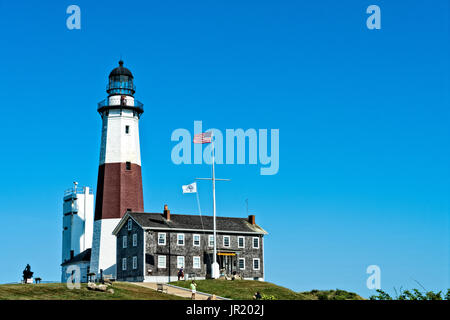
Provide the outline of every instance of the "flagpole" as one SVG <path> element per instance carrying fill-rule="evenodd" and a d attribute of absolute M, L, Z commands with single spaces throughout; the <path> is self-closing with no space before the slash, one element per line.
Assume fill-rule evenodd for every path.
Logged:
<path fill-rule="evenodd" d="M 213 256 L 212 274 L 212 278 L 218 278 L 218 269 L 217 260 L 216 227 L 216 208 L 215 187 L 215 156 L 214 141 L 213 136 L 211 136 L 212 150 L 212 178 L 213 200 L 213 235 L 214 239 Z"/>
<path fill-rule="evenodd" d="M 215 279 L 219 278 L 220 270 L 219 265 L 217 262 L 217 241 L 216 236 L 217 238 L 216 225 L 216 205 L 215 188 L 215 184 L 216 180 L 219 181 L 230 181 L 230 179 L 215 179 L 215 153 L 213 133 L 211 132 L 210 136 L 205 133 L 194 135 L 193 143 L 211 143 L 212 151 L 212 178 L 195 178 L 201 180 L 212 180 L 213 204 L 213 235 L 214 239 L 213 244 L 213 257 L 211 267 L 211 278 Z M 211 138 L 209 139 L 205 138 Z"/>

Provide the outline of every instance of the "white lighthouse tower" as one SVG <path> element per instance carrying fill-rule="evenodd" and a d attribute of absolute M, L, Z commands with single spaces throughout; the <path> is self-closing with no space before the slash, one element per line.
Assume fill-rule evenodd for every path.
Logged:
<path fill-rule="evenodd" d="M 81 254 L 86 253 L 91 250 L 93 230 L 94 206 L 94 199 L 92 191 L 89 187 L 78 187 L 78 183 L 74 182 L 73 188 L 66 190 L 64 194 L 63 203 L 63 232 L 62 236 L 63 240 L 62 247 L 62 282 L 65 282 L 69 275 L 66 272 L 67 266 L 75 263 L 73 258 Z M 82 280 L 86 277 L 87 269 L 83 263 L 81 266 L 81 261 L 77 261 L 82 273 Z"/>
<path fill-rule="evenodd" d="M 119 66 L 111 71 L 107 88 L 108 98 L 98 104 L 98 111 L 102 118 L 102 132 L 94 222 L 94 229 L 90 269 L 99 278 L 100 274 L 116 276 L 116 239 L 112 232 L 120 220 L 127 211 L 144 212 L 139 137 L 139 119 L 143 112 L 143 104 L 134 98 L 135 89 L 132 72 L 123 66 L 123 61 L 119 61 Z"/>

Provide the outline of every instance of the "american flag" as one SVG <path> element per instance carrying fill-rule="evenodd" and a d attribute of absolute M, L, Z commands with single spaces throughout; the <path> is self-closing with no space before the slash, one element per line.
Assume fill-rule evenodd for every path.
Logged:
<path fill-rule="evenodd" d="M 193 143 L 202 144 L 207 143 L 211 143 L 212 141 L 212 132 L 204 132 L 206 133 L 195 134 L 194 136 Z"/>

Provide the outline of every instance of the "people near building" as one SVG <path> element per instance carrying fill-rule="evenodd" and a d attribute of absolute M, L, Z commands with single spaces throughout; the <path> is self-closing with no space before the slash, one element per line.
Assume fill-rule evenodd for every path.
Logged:
<path fill-rule="evenodd" d="M 178 272 L 178 280 L 179 282 L 181 278 L 182 279 L 184 280 L 184 271 L 183 267 L 181 267 Z"/>
<path fill-rule="evenodd" d="M 193 280 L 190 285 L 191 290 L 192 294 L 191 299 L 194 300 L 195 300 L 196 290 L 197 285 Z"/>

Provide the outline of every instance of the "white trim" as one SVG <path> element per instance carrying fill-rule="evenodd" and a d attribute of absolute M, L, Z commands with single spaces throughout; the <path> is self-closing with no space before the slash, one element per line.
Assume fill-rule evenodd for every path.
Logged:
<path fill-rule="evenodd" d="M 263 259 L 262 264 L 263 264 L 262 267 L 262 271 L 263 277 L 265 272 L 265 267 L 264 262 L 265 264 L 264 250 L 264 246 L 263 239 L 264 241 L 263 237 L 261 237 L 261 241 L 260 245 L 262 248 L 262 261 Z"/>
<path fill-rule="evenodd" d="M 177 256 L 177 269 L 184 268 L 185 268 L 185 257 L 183 256 Z M 182 263 L 181 264 L 179 259 L 181 258 L 182 258 L 181 261 L 182 259 Z"/>
<path fill-rule="evenodd" d="M 208 235 L 208 247 L 213 247 L 214 245 L 214 235 Z M 211 244 L 211 239 L 213 240 L 213 244 Z"/>
<path fill-rule="evenodd" d="M 193 246 L 200 247 L 201 245 L 201 238 L 200 234 L 193 234 Z M 198 236 L 198 244 L 195 244 L 195 237 Z"/>
<path fill-rule="evenodd" d="M 231 247 L 231 237 L 228 235 L 224 235 L 223 238 L 223 247 L 227 248 Z M 225 245 L 225 239 L 228 238 L 228 245 Z"/>
<path fill-rule="evenodd" d="M 260 238 L 258 237 L 252 237 L 252 248 L 255 249 L 259 249 L 260 247 Z M 258 245 L 259 246 L 255 247 L 255 239 L 259 240 L 258 241 Z"/>
<path fill-rule="evenodd" d="M 238 236 L 238 248 L 245 248 L 245 237 L 243 236 Z M 240 247 L 239 240 L 242 239 L 243 239 L 243 245 L 241 246 Z"/>
<path fill-rule="evenodd" d="M 128 231 L 132 230 L 132 219 L 128 219 L 127 222 L 128 223 L 127 227 Z"/>
<path fill-rule="evenodd" d="M 128 219 L 132 219 L 140 228 L 145 229 L 150 229 L 148 228 L 144 228 L 131 216 L 129 211 L 128 210 L 122 218 L 121 217 L 115 228 L 113 229 L 112 234 L 115 235 L 121 230 L 123 226 L 128 220 Z"/>
<path fill-rule="evenodd" d="M 245 270 L 245 258 L 239 258 L 238 261 L 238 266 L 239 270 Z M 243 263 L 243 267 L 241 268 L 240 269 L 240 264 L 239 263 L 242 259 Z"/>
<path fill-rule="evenodd" d="M 148 230 L 159 230 L 180 231 L 197 232 L 201 231 L 204 232 L 213 233 L 213 230 L 190 229 L 182 228 L 170 228 L 150 227 L 142 227 L 143 229 Z M 227 233 L 236 234 L 252 234 L 265 235 L 269 234 L 266 231 L 258 232 L 241 231 L 223 230 L 216 230 L 216 233 L 229 234 Z"/>
<path fill-rule="evenodd" d="M 157 245 L 162 245 L 160 246 L 166 245 L 166 240 L 167 234 L 164 232 L 158 232 L 157 235 Z M 164 235 L 164 241 L 163 245 L 162 243 L 159 243 L 159 238 L 160 240 L 159 236 L 162 235 Z"/>
<path fill-rule="evenodd" d="M 146 271 L 146 249 L 145 251 L 146 245 L 146 237 L 147 235 L 145 230 L 143 230 L 143 239 L 142 243 L 143 247 L 142 253 L 143 251 L 143 264 L 142 262 L 143 268 L 143 275 L 145 279 Z"/>
<path fill-rule="evenodd" d="M 132 269 L 135 270 L 137 269 L 137 256 L 133 256 L 132 261 Z"/>
<path fill-rule="evenodd" d="M 201 257 L 199 256 L 193 256 L 193 269 L 201 269 Z M 195 266 L 195 261 L 197 257 L 198 259 L 198 267 Z"/>
<path fill-rule="evenodd" d="M 166 269 L 167 265 L 167 257 L 164 255 L 158 255 L 157 266 L 158 269 Z M 162 260 L 164 260 L 164 266 L 160 265 L 160 258 L 162 263 Z M 162 259 L 163 258 L 165 259 Z"/>
<path fill-rule="evenodd" d="M 122 258 L 122 271 L 126 271 L 127 269 L 127 258 Z"/>
<path fill-rule="evenodd" d="M 134 233 L 132 236 L 132 245 L 133 247 L 137 247 L 137 233 Z"/>
<path fill-rule="evenodd" d="M 253 258 L 253 264 L 252 262 L 253 270 L 259 271 L 260 269 L 260 259 L 258 258 Z M 255 263 L 256 259 L 258 262 L 258 268 L 255 268 Z"/>
<path fill-rule="evenodd" d="M 176 239 L 177 246 L 184 246 L 185 244 L 185 234 L 183 233 L 178 233 L 177 236 L 177 241 Z M 181 244 L 179 244 L 179 238 L 178 238 L 181 234 L 183 237 L 183 243 Z"/>
<path fill-rule="evenodd" d="M 126 235 L 125 234 L 122 238 L 122 248 L 127 248 L 127 242 L 128 240 Z"/>

